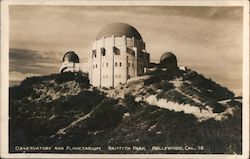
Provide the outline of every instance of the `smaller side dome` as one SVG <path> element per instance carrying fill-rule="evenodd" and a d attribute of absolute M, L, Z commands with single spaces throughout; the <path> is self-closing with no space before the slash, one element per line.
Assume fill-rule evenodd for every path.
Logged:
<path fill-rule="evenodd" d="M 80 61 L 78 56 L 74 51 L 70 51 L 66 53 L 63 58 L 62 62 L 66 62 L 67 61 L 68 62 L 79 63 Z"/>
<path fill-rule="evenodd" d="M 171 52 L 165 52 L 160 58 L 160 62 L 159 66 L 162 68 L 172 69 L 176 69 L 178 68 L 177 63 L 177 59 L 175 55 Z"/>

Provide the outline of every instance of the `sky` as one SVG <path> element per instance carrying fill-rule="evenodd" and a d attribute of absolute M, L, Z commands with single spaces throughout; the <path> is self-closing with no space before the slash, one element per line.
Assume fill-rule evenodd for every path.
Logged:
<path fill-rule="evenodd" d="M 17 84 L 26 77 L 40 75 L 45 75 L 53 73 L 57 73 L 61 65 L 62 57 L 66 52 L 71 50 L 76 52 L 80 58 L 80 61 L 85 67 L 92 44 L 100 30 L 107 25 L 111 23 L 118 22 L 128 23 L 137 29 L 141 35 L 146 45 L 146 49 L 150 54 L 151 62 L 158 62 L 161 55 L 167 51 L 171 51 L 177 56 L 178 62 L 178 66 L 185 66 L 198 72 L 233 91 L 237 95 L 241 95 L 242 93 L 243 29 L 243 7 L 211 7 L 151 6 L 61 6 L 35 5 L 31 6 L 23 5 L 12 5 L 9 9 L 10 22 L 9 27 L 10 33 L 9 40 L 10 52 L 9 50 L 10 64 L 10 86 Z"/>

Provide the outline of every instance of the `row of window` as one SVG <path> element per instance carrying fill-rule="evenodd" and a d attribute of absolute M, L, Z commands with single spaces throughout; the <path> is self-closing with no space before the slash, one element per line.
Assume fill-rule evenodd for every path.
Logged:
<path fill-rule="evenodd" d="M 121 78 L 121 75 L 115 75 L 115 78 Z"/>
<path fill-rule="evenodd" d="M 108 61 L 106 64 L 106 67 L 108 67 Z M 106 63 L 102 63 L 102 67 L 104 67 L 104 64 Z"/>
<path fill-rule="evenodd" d="M 93 69 L 97 68 L 97 64 L 95 64 L 94 66 L 93 64 Z"/>
<path fill-rule="evenodd" d="M 128 63 L 128 67 L 131 67 L 130 64 L 131 63 Z M 132 63 L 132 67 L 134 67 L 134 63 Z"/>
<path fill-rule="evenodd" d="M 95 64 L 94 66 L 93 64 L 93 69 L 97 68 L 97 64 Z M 115 61 L 115 67 L 119 66 L 118 65 L 117 61 L 116 63 Z M 122 66 L 122 62 L 120 62 L 119 64 L 120 68 Z M 131 64 L 129 63 L 128 62 L 128 67 L 131 67 Z M 105 63 L 102 63 L 102 67 L 104 67 Z M 108 61 L 106 64 L 106 67 L 108 67 Z M 132 63 L 132 68 L 133 66 L 134 68 L 134 63 Z"/>
<path fill-rule="evenodd" d="M 117 67 L 118 63 L 116 61 L 115 63 L 115 67 Z M 122 65 L 121 61 L 119 64 L 120 68 Z"/>
<path fill-rule="evenodd" d="M 115 54 L 116 55 L 120 55 L 120 50 L 118 48 L 114 47 L 113 46 L 113 51 Z M 100 48 L 101 50 L 101 54 L 102 56 L 106 56 L 106 49 L 104 48 Z M 96 59 L 97 55 L 97 51 L 96 50 L 92 50 L 92 58 L 95 57 Z"/>
<path fill-rule="evenodd" d="M 108 75 L 103 75 L 103 79 L 108 78 Z"/>
<path fill-rule="evenodd" d="M 108 75 L 103 75 L 103 79 L 107 79 L 108 77 Z M 121 78 L 121 75 L 115 75 L 115 78 Z"/>

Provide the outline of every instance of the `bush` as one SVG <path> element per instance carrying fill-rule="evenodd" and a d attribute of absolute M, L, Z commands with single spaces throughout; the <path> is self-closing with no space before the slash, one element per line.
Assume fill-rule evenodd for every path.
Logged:
<path fill-rule="evenodd" d="M 234 97 L 234 93 L 230 91 L 225 87 L 223 87 L 220 85 L 216 83 L 210 79 L 206 79 L 203 75 L 196 73 L 198 72 L 193 71 L 189 71 L 186 75 L 187 76 L 183 76 L 183 80 L 187 80 L 192 82 L 192 87 L 195 87 L 200 89 L 203 94 L 202 95 L 202 96 L 211 98 L 216 100 L 217 101 L 221 100 L 230 99 Z"/>
<path fill-rule="evenodd" d="M 184 72 L 180 70 L 168 71 L 169 70 L 164 71 L 160 70 L 157 70 L 157 71 L 153 73 L 149 79 L 147 79 L 144 81 L 144 85 L 148 86 L 149 85 L 161 82 L 162 80 L 166 81 L 166 82 L 174 79 L 179 77 L 183 75 Z"/>
<path fill-rule="evenodd" d="M 123 115 L 125 111 L 124 107 L 117 105 L 117 101 L 114 101 L 116 100 L 106 98 L 106 99 L 103 100 L 101 104 L 98 105 L 94 108 L 92 110 L 91 118 L 86 124 L 89 129 L 88 129 L 89 131 L 96 130 L 105 129 L 105 128 L 114 126 L 121 120 Z"/>
<path fill-rule="evenodd" d="M 128 112 L 131 113 L 139 109 L 140 107 L 140 103 L 139 105 L 136 101 L 135 103 L 135 97 L 130 94 L 126 94 L 125 97 L 124 101 L 127 108 L 128 108 Z"/>

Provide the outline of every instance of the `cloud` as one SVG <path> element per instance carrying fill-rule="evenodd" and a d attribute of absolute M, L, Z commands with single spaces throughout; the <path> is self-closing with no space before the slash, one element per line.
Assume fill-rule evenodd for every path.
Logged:
<path fill-rule="evenodd" d="M 242 62 L 243 12 L 242 7 L 201 7 L 147 6 L 105 6 L 48 6 L 44 5 L 30 6 L 21 5 L 10 7 L 10 47 L 31 50 L 38 50 L 37 52 L 21 53 L 22 55 L 13 55 L 10 62 L 12 63 L 11 71 L 18 69 L 22 72 L 28 71 L 33 73 L 37 71 L 41 74 L 45 73 L 44 68 L 51 71 L 57 72 L 56 64 L 59 68 L 62 56 L 69 50 L 75 51 L 79 55 L 81 62 L 86 62 L 94 40 L 99 31 L 107 24 L 119 21 L 131 24 L 139 31 L 146 45 L 147 52 L 150 52 L 152 61 L 157 62 L 163 52 L 172 51 L 177 55 L 179 65 L 183 65 L 196 70 L 208 77 L 234 90 L 240 90 L 242 83 Z M 229 76 L 233 71 L 233 77 Z M 18 57 L 24 61 L 17 60 Z M 21 66 L 25 68 L 17 68 Z"/>
<path fill-rule="evenodd" d="M 24 73 L 29 73 L 42 74 L 53 73 L 58 70 L 59 66 L 60 68 L 61 62 L 56 57 L 57 55 L 53 56 L 55 55 L 51 53 L 50 56 L 45 56 L 43 52 L 42 52 L 31 50 L 24 49 L 10 48 L 9 52 L 10 66 L 10 71 L 14 71 Z"/>
<path fill-rule="evenodd" d="M 47 74 L 54 73 L 54 71 L 57 71 L 60 66 L 60 64 L 53 55 L 49 58 L 43 55 L 43 53 L 38 51 L 32 50 L 14 48 L 10 48 L 9 53 L 9 74 L 10 86 L 16 85 L 20 83 L 23 80 L 28 77 L 34 76 L 38 76 Z"/>
<path fill-rule="evenodd" d="M 62 61 L 61 61 L 64 54 L 65 53 L 44 52 L 37 51 L 33 50 L 22 49 L 16 48 L 10 48 L 9 53 L 10 79 L 11 85 L 15 84 L 19 84 L 20 82 L 21 81 L 27 77 L 33 76 L 44 75 L 55 73 L 57 73 L 59 69 L 61 66 Z M 81 62 L 83 62 L 82 68 L 87 71 L 87 60 L 86 58 L 84 59 L 80 59 Z"/>
<path fill-rule="evenodd" d="M 20 84 L 20 82 L 29 77 L 40 76 L 41 76 L 40 74 L 26 73 L 22 73 L 14 71 L 11 71 L 9 74 L 10 87 L 11 86 L 12 86 Z"/>

